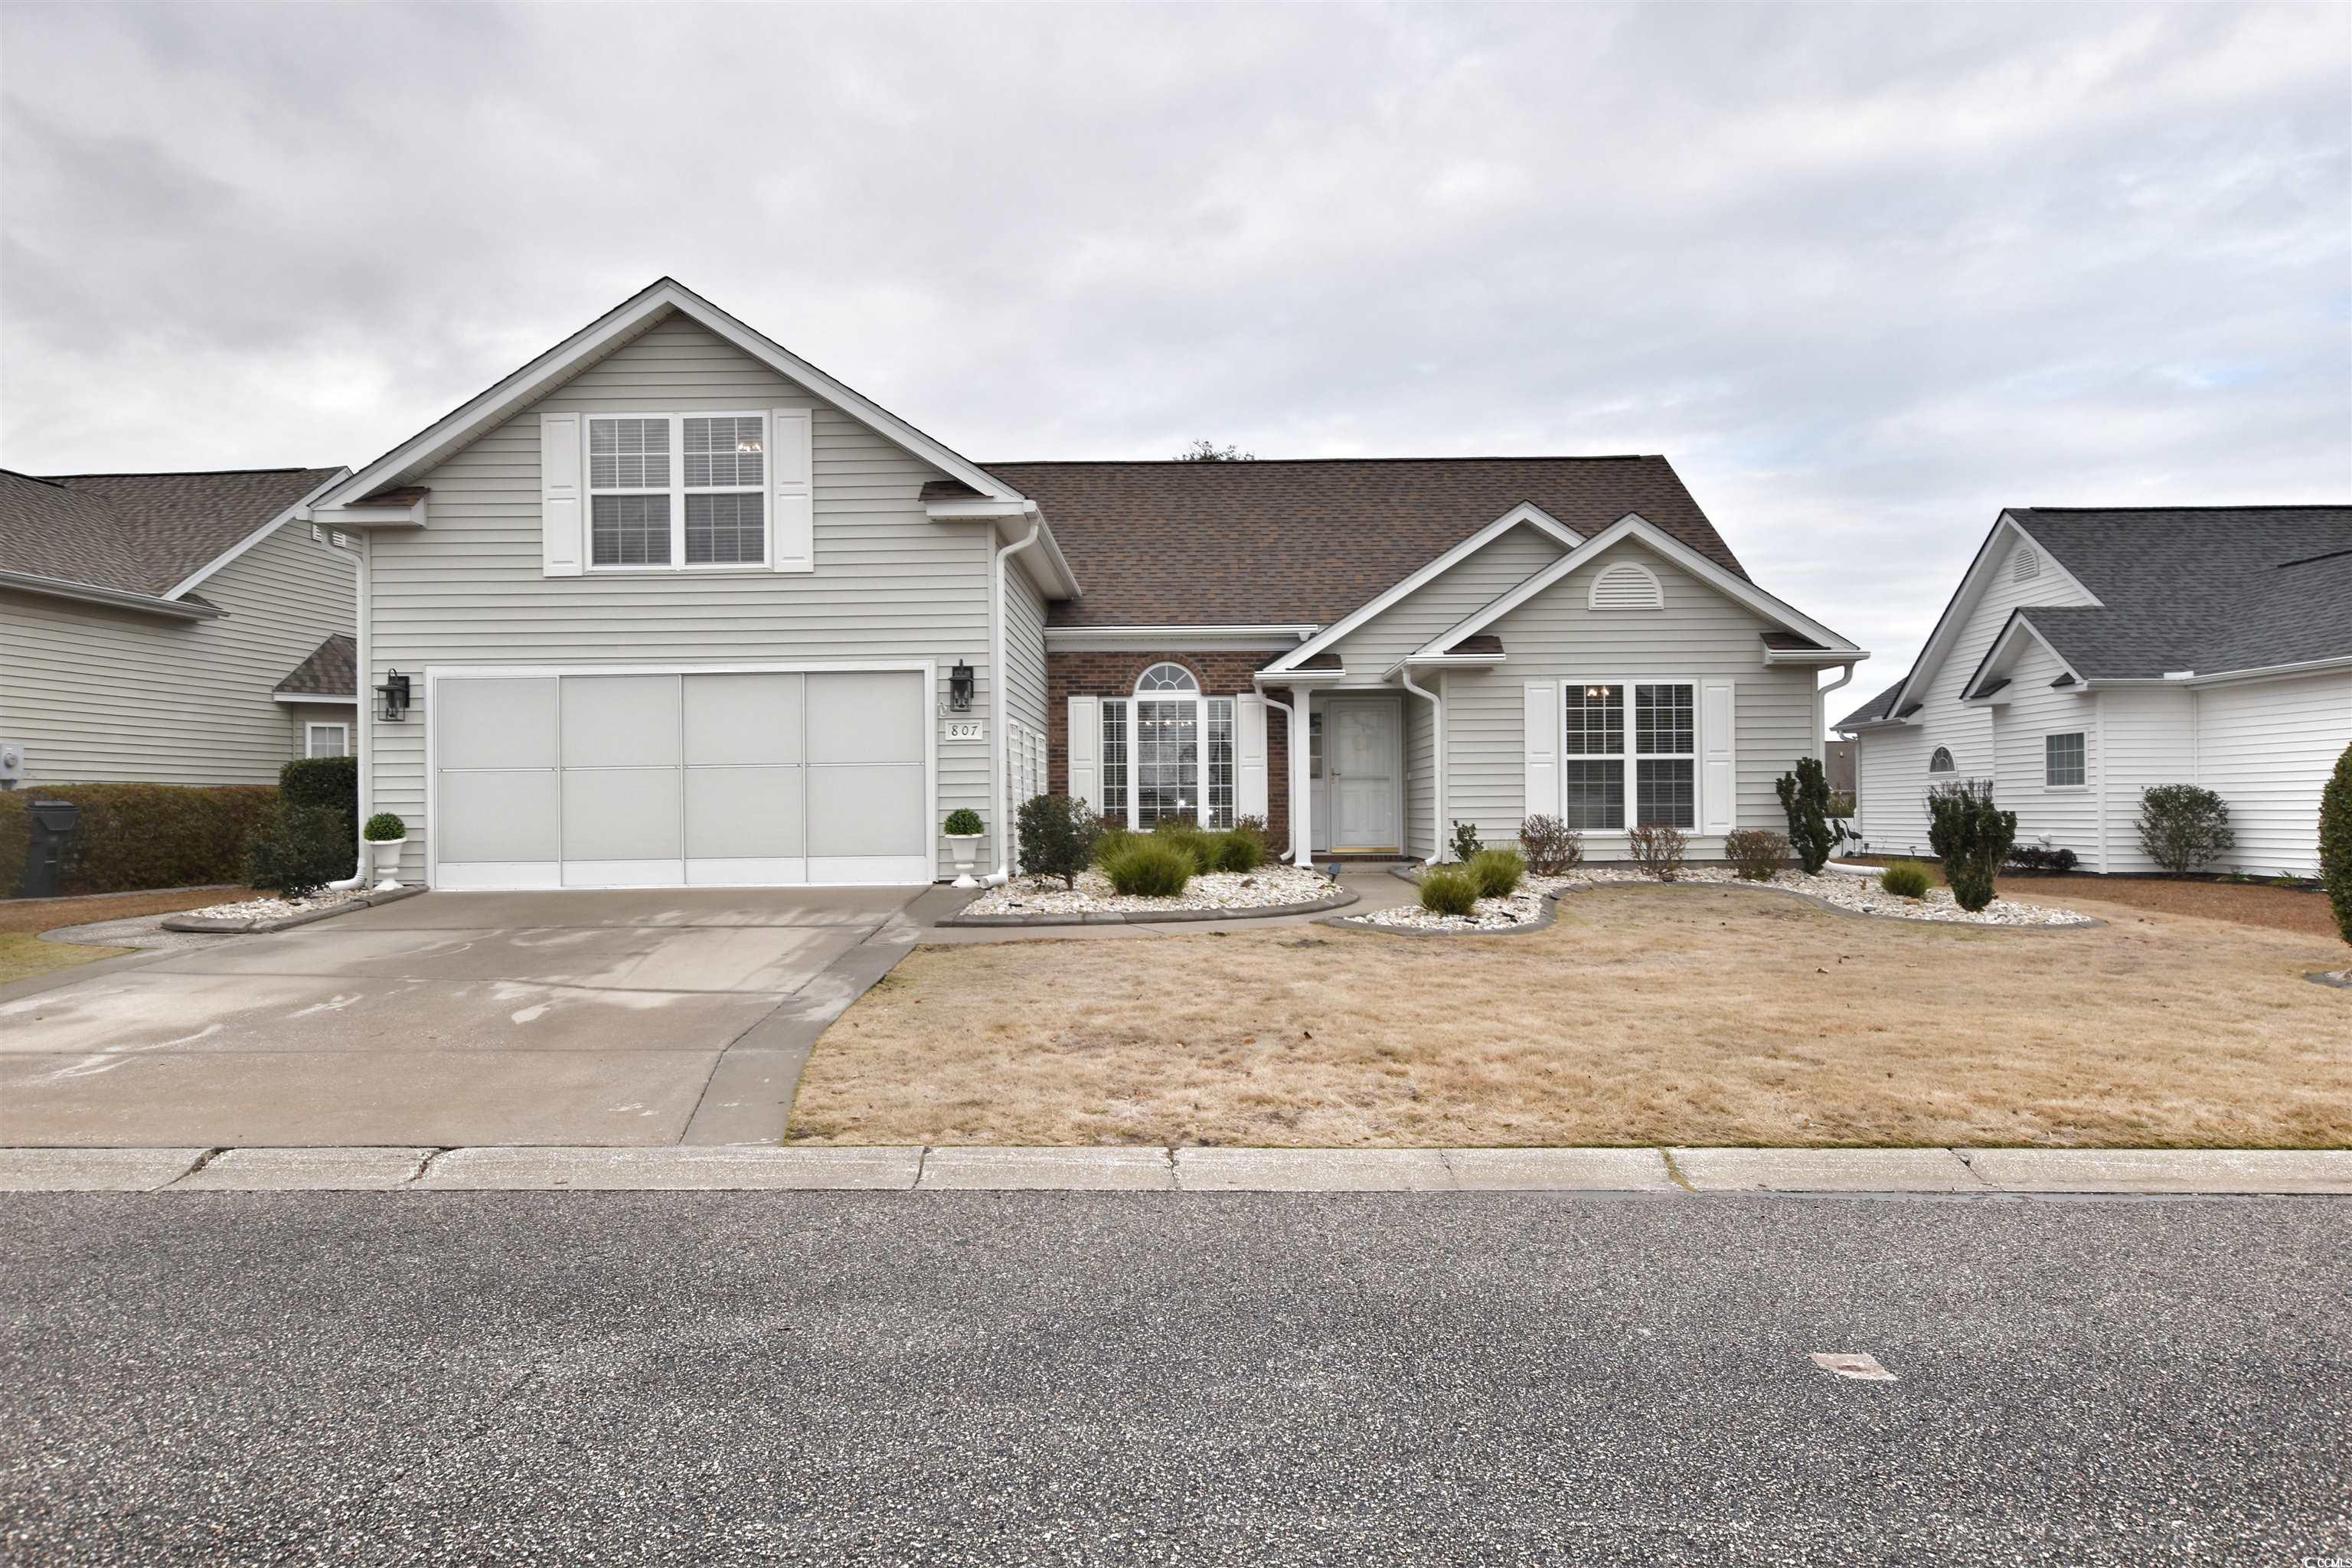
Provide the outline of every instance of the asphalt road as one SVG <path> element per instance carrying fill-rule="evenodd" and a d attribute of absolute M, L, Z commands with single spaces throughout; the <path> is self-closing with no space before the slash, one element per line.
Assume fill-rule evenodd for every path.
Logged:
<path fill-rule="evenodd" d="M 0 1544 L 8 1563 L 2304 1563 L 2352 1558 L 2352 1200 L 1902 1201 L 1479 1194 L 636 1194 L 25 1195 L 0 1200 Z M 1814 1366 L 1811 1352 L 1868 1352 L 1898 1381 L 1847 1382 Z"/>

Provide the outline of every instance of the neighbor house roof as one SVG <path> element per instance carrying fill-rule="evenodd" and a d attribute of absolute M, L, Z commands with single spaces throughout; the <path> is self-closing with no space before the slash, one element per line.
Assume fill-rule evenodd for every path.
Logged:
<path fill-rule="evenodd" d="M 274 468 L 187 473 L 80 475 L 38 478 L 0 470 L 0 572 L 161 600 L 181 596 L 205 568 L 245 544 L 256 532 L 344 471 L 337 468 Z"/>
<path fill-rule="evenodd" d="M 1860 708 L 1850 713 L 1832 727 L 1842 729 L 1883 720 L 1891 716 L 1892 706 L 1905 683 L 1899 679 L 1878 693 Z"/>
<path fill-rule="evenodd" d="M 1050 606 L 1056 626 L 1238 625 L 1336 621 L 1524 502 L 1588 539 L 1633 511 L 1718 565 L 1744 578 L 1740 564 L 1663 457 L 1616 457 L 988 463 L 988 473 L 1039 503 L 1087 594 Z"/>
<path fill-rule="evenodd" d="M 329 637 L 274 688 L 275 692 L 290 696 L 356 696 L 356 642 L 351 635 L 339 633 Z"/>

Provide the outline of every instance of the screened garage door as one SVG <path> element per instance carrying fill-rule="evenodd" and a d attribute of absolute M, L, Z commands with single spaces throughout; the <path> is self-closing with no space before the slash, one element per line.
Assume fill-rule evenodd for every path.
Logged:
<path fill-rule="evenodd" d="M 605 673 L 517 676 L 436 674 L 426 704 L 432 739 L 433 796 L 427 816 L 436 886 L 450 889 L 919 883 L 932 879 L 926 686 L 919 670 L 717 673 Z"/>

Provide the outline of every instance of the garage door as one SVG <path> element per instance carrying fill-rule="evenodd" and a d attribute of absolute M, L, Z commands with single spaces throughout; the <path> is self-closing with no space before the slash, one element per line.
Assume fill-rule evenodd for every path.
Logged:
<path fill-rule="evenodd" d="M 926 678 L 916 670 L 436 676 L 429 695 L 434 795 L 428 816 L 436 886 L 451 889 L 920 883 L 932 879 Z"/>

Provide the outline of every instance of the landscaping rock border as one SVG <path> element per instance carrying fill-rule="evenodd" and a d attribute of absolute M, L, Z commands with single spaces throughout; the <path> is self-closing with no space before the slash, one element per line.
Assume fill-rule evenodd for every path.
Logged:
<path fill-rule="evenodd" d="M 1152 924 L 1269 919 L 1283 916 L 1313 914 L 1358 903 L 1360 895 L 1335 884 L 1332 894 L 1316 900 L 1268 906 L 1189 910 L 1097 911 L 1072 913 L 949 915 L 933 922 L 940 927 L 1066 927 L 1116 924 Z"/>
<path fill-rule="evenodd" d="M 1560 890 L 1539 892 L 1539 914 L 1534 921 L 1506 926 L 1455 928 L 1391 924 L 1375 921 L 1367 916 L 1336 917 L 1318 923 L 1351 930 L 1373 931 L 1384 935 L 1426 938 L 1507 937 L 1532 933 L 1555 924 Z M 1399 869 L 1391 874 L 1403 876 Z"/>
<path fill-rule="evenodd" d="M 185 932 L 221 934 L 255 934 L 277 931 L 327 920 L 361 909 L 373 907 L 420 895 L 429 889 L 419 884 L 382 891 L 368 889 L 335 906 L 274 919 L 248 917 L 226 918 L 184 914 L 168 916 L 161 922 L 163 930 Z"/>

